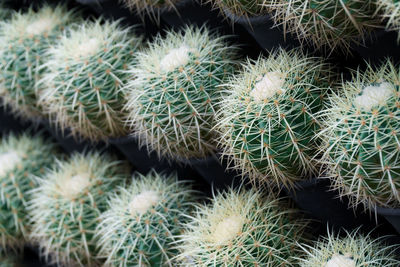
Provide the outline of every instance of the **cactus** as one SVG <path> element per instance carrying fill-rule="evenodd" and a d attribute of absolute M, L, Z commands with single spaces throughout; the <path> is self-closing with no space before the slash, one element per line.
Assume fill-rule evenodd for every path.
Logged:
<path fill-rule="evenodd" d="M 194 193 L 186 182 L 178 181 L 176 175 L 165 176 L 152 172 L 145 176 L 138 174 L 135 180 L 125 188 L 119 188 L 119 193 L 114 195 L 109 203 L 108 211 L 102 214 L 97 234 L 100 238 L 99 243 L 101 249 L 99 255 L 106 256 L 109 266 L 175 266 L 171 260 L 177 253 L 174 243 L 182 230 L 181 223 L 187 219 L 183 217 L 189 213 L 191 201 L 195 200 Z"/>
<path fill-rule="evenodd" d="M 129 175 L 127 166 L 123 163 L 106 154 L 101 154 L 97 152 L 92 152 L 87 154 L 73 154 L 69 160 L 63 161 L 59 159 L 54 167 L 38 180 L 39 186 L 32 193 L 32 198 L 28 205 L 29 215 L 33 224 L 31 237 L 38 242 L 41 252 L 47 261 L 66 266 L 96 266 L 97 262 L 96 255 L 96 240 L 94 239 L 95 229 L 98 223 L 100 214 L 106 210 L 108 196 L 121 181 Z"/>
<path fill-rule="evenodd" d="M 204 0 L 208 3 L 210 3 L 224 12 L 227 12 L 224 10 L 228 10 L 237 16 L 246 16 L 244 17 L 253 16 L 258 16 L 263 14 L 266 13 L 266 8 L 262 5 L 264 1 L 265 0 Z"/>
<path fill-rule="evenodd" d="M 18 260 L 16 256 L 12 255 L 13 256 L 1 256 L 0 254 L 0 267 L 21 267 L 25 265 L 22 265 L 20 261 Z"/>
<path fill-rule="evenodd" d="M 37 82 L 46 70 L 40 66 L 46 61 L 46 52 L 48 48 L 54 45 L 62 30 L 75 16 L 72 11 L 67 11 L 65 6 L 58 6 L 54 8 L 48 6 L 44 6 L 36 13 L 31 7 L 26 13 L 14 12 L 10 20 L 0 22 L 0 96 L 4 105 L 8 105 L 14 113 L 25 119 L 31 119 L 36 121 L 40 115 L 41 111 L 37 104 L 37 98 L 41 93 L 41 88 L 37 87 Z"/>
<path fill-rule="evenodd" d="M 95 141 L 113 137 L 123 136 L 126 132 L 123 121 L 124 114 L 122 110 L 124 103 L 124 95 L 121 89 L 131 75 L 125 72 L 128 65 L 134 63 L 133 56 L 143 39 L 130 33 L 132 29 L 123 27 L 117 22 L 110 22 L 99 19 L 94 22 L 86 22 L 76 28 L 72 28 L 63 34 L 58 44 L 49 50 L 49 61 L 43 65 L 49 70 L 40 82 L 47 86 L 40 99 L 40 103 L 43 107 L 44 112 L 50 115 L 61 129 L 69 128 L 75 137 L 83 137 Z"/>
<path fill-rule="evenodd" d="M 182 235 L 179 245 L 181 252 L 177 259 L 192 262 L 192 266 L 285 266 L 293 264 L 291 257 L 298 252 L 296 241 L 306 241 L 303 232 L 307 224 L 305 220 L 298 217 L 296 210 L 289 209 L 285 203 L 271 195 L 264 197 L 257 190 L 247 190 L 235 191 L 231 189 L 227 192 L 221 193 L 213 197 L 211 205 L 199 205 L 189 223 L 185 225 L 186 230 Z"/>
<path fill-rule="evenodd" d="M 396 0 L 377 0 L 377 4 L 378 6 L 379 12 L 383 19 L 387 20 L 387 29 L 394 30 L 399 32 L 399 40 L 400 38 L 400 2 Z"/>
<path fill-rule="evenodd" d="M 313 247 L 306 245 L 301 246 L 305 253 L 306 257 L 298 259 L 300 267 L 318 267 L 322 266 L 327 267 L 352 267 L 377 266 L 391 267 L 400 266 L 400 261 L 396 259 L 395 248 L 399 246 L 386 246 L 381 242 L 382 238 L 374 240 L 369 236 L 364 236 L 356 231 L 346 233 L 345 237 L 336 236 L 332 234 L 328 234 L 328 236 L 320 238 Z"/>
<path fill-rule="evenodd" d="M 126 7 L 127 7 L 138 15 L 143 19 L 145 15 L 148 15 L 157 22 L 159 23 L 160 19 L 160 14 L 165 11 L 169 12 L 173 10 L 177 12 L 176 5 L 186 0 L 122 0 Z"/>
<path fill-rule="evenodd" d="M 344 51 L 348 52 L 352 43 L 358 44 L 363 41 L 365 35 L 369 33 L 373 28 L 379 25 L 379 19 L 374 16 L 376 8 L 374 0 L 278 0 L 266 1 L 266 7 L 275 11 L 275 20 L 279 23 L 283 24 L 286 32 L 293 33 L 297 35 L 299 39 L 306 42 L 311 42 L 317 48 L 325 47 L 330 51 L 338 47 Z"/>
<path fill-rule="evenodd" d="M 27 134 L 16 136 L 11 134 L 0 141 L 0 246 L 15 249 L 19 249 L 23 245 L 24 239 L 28 237 L 30 227 L 27 214 L 26 204 L 30 198 L 28 193 L 35 185 L 35 180 L 31 177 L 34 175 L 41 175 L 44 171 L 44 169 L 52 164 L 54 156 L 53 153 L 55 149 L 53 144 L 47 142 L 39 135 L 31 137 Z"/>
<path fill-rule="evenodd" d="M 314 114 L 322 108 L 322 100 L 329 86 L 330 74 L 330 67 L 319 58 L 308 57 L 297 50 L 286 52 L 282 49 L 272 52 L 269 58 L 260 58 L 256 60 L 249 60 L 244 64 L 242 72 L 230 79 L 226 86 L 227 95 L 221 99 L 219 111 L 217 115 L 218 121 L 217 127 L 221 135 L 219 143 L 224 153 L 230 160 L 230 164 L 244 175 L 249 175 L 250 179 L 265 182 L 271 185 L 283 184 L 288 187 L 292 187 L 296 181 L 309 177 L 317 172 L 316 163 L 313 159 L 318 146 L 318 141 L 314 137 L 321 127 Z"/>
<path fill-rule="evenodd" d="M 217 36 L 215 32 L 210 32 L 205 27 L 199 28 L 188 27 L 182 32 L 167 32 L 165 39 L 159 35 L 146 51 L 138 53 L 138 66 L 129 70 L 132 75 L 136 75 L 136 79 L 130 81 L 126 86 L 128 100 L 125 108 L 129 112 L 128 123 L 132 127 L 133 135 L 137 137 L 140 145 L 146 145 L 149 151 L 156 151 L 158 155 L 176 159 L 201 158 L 213 152 L 215 148 L 213 140 L 214 136 L 212 129 L 214 127 L 216 106 L 221 90 L 218 86 L 224 82 L 227 76 L 233 69 L 236 47 L 231 46 L 226 43 L 226 37 Z"/>
<path fill-rule="evenodd" d="M 324 142 L 320 150 L 325 153 L 321 162 L 327 164 L 329 171 L 329 176 L 333 180 L 335 188 L 339 189 L 342 195 L 349 195 L 354 206 L 361 203 L 365 206 L 373 209 L 377 206 L 400 207 L 400 178 L 399 174 L 400 168 L 400 93 L 399 89 L 400 79 L 400 69 L 388 60 L 379 68 L 368 67 L 364 73 L 357 71 L 353 73 L 353 80 L 342 84 L 340 94 L 333 94 L 330 98 L 328 108 L 321 112 L 320 117 L 324 118 L 325 130 L 320 134 Z"/>

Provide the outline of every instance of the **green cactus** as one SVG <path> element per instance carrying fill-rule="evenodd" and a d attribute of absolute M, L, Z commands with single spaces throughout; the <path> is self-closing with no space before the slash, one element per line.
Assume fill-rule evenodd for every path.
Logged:
<path fill-rule="evenodd" d="M 92 152 L 87 154 L 73 154 L 69 160 L 63 161 L 57 161 L 56 165 L 38 180 L 39 186 L 32 193 L 32 198 L 28 205 L 29 215 L 33 224 L 31 237 L 38 242 L 42 253 L 48 261 L 67 266 L 96 266 L 97 262 L 96 255 L 96 240 L 94 239 L 95 229 L 99 221 L 100 214 L 106 210 L 108 196 L 117 185 L 129 176 L 129 168 L 123 163 L 106 154 L 101 154 L 97 152 Z"/>
<path fill-rule="evenodd" d="M 156 151 L 158 155 L 176 159 L 200 158 L 212 153 L 215 149 L 213 128 L 215 123 L 215 114 L 216 106 L 221 90 L 218 86 L 225 82 L 227 75 L 233 71 L 235 47 L 226 44 L 226 37 L 217 36 L 215 32 L 210 32 L 204 27 L 199 29 L 188 26 L 183 32 L 167 32 L 165 39 L 159 35 L 146 51 L 138 53 L 138 66 L 128 71 L 137 78 L 128 83 L 126 88 L 128 100 L 125 108 L 129 112 L 128 121 L 134 136 L 138 137 L 140 145 L 146 145 L 149 151 Z"/>
<path fill-rule="evenodd" d="M 53 144 L 45 141 L 40 135 L 32 137 L 27 134 L 16 136 L 12 134 L 3 138 L 0 143 L 0 246 L 18 249 L 23 245 L 24 239 L 28 237 L 29 233 L 30 225 L 28 221 L 26 206 L 30 198 L 28 193 L 36 184 L 32 176 L 41 175 L 47 167 L 51 165 L 53 161 L 55 149 Z"/>
<path fill-rule="evenodd" d="M 386 20 L 387 24 L 387 29 L 393 30 L 398 32 L 399 34 L 399 40 L 400 38 L 400 1 L 396 0 L 377 0 L 378 10 L 379 8 L 379 13 L 382 17 L 382 19 Z"/>
<path fill-rule="evenodd" d="M 400 93 L 400 69 L 388 60 L 384 65 L 376 69 L 370 66 L 362 73 L 358 71 L 353 73 L 353 80 L 342 84 L 341 93 L 331 95 L 328 108 L 321 113 L 326 129 L 320 134 L 325 143 L 320 147 L 324 155 L 322 162 L 327 164 L 329 171 L 329 175 L 332 179 L 336 188 L 344 195 L 349 195 L 354 206 L 361 203 L 370 208 L 378 206 L 395 207 L 400 207 L 400 175 Z"/>
<path fill-rule="evenodd" d="M 125 71 L 129 65 L 134 63 L 134 54 L 142 42 L 142 38 L 133 35 L 130 28 L 123 27 L 117 22 L 110 22 L 99 19 L 94 22 L 86 22 L 75 28 L 65 31 L 57 45 L 49 50 L 49 61 L 44 64 L 48 71 L 41 81 L 46 87 L 40 99 L 40 103 L 43 107 L 44 112 L 50 115 L 58 126 L 63 130 L 68 127 L 74 136 L 88 138 L 94 141 L 103 140 L 109 137 L 117 137 L 125 135 L 126 131 L 123 121 L 124 114 L 122 110 L 124 103 L 124 93 L 120 90 L 131 76 Z"/>
<path fill-rule="evenodd" d="M 208 3 L 210 3 L 224 12 L 226 9 L 233 13 L 234 15 L 239 16 L 243 16 L 248 17 L 257 16 L 265 14 L 267 10 L 263 4 L 265 0 L 202 0 Z"/>
<path fill-rule="evenodd" d="M 40 109 L 37 104 L 37 98 L 41 93 L 41 88 L 38 87 L 37 82 L 46 70 L 41 66 L 46 60 L 46 53 L 49 48 L 54 45 L 62 30 L 75 16 L 72 11 L 67 11 L 66 6 L 58 6 L 54 8 L 48 6 L 44 6 L 36 13 L 31 7 L 26 13 L 18 12 L 14 12 L 10 20 L 0 22 L 0 96 L 4 105 L 8 105 L 14 113 L 25 119 L 37 120 L 41 113 Z"/>
<path fill-rule="evenodd" d="M 385 246 L 382 241 L 382 238 L 374 240 L 369 236 L 364 236 L 356 231 L 346 233 L 345 237 L 336 236 L 330 233 L 327 237 L 322 237 L 319 241 L 315 242 L 314 246 L 302 245 L 306 257 L 298 259 L 300 267 L 354 267 L 363 267 L 367 266 L 382 267 L 391 267 L 400 266 L 400 261 L 396 259 L 395 249 L 399 246 Z"/>
<path fill-rule="evenodd" d="M 275 19 L 278 23 L 283 24 L 286 32 L 293 33 L 297 35 L 301 41 L 310 42 L 317 48 L 325 47 L 330 50 L 339 48 L 346 52 L 349 50 L 352 43 L 362 43 L 366 34 L 379 24 L 379 19 L 374 16 L 376 8 L 375 4 L 375 0 L 273 0 L 265 2 L 265 7 L 275 10 Z"/>
<path fill-rule="evenodd" d="M 152 172 L 145 176 L 138 174 L 131 184 L 125 187 L 120 187 L 117 194 L 112 197 L 109 203 L 108 211 L 102 214 L 97 234 L 99 236 L 100 256 L 107 258 L 106 264 L 113 266 L 175 266 L 171 260 L 177 253 L 174 242 L 178 241 L 177 237 L 182 231 L 181 224 L 188 219 L 184 216 L 189 214 L 192 202 L 195 198 L 194 193 L 189 184 L 177 180 L 176 175 L 165 176 Z"/>
<path fill-rule="evenodd" d="M 329 86 L 330 74 L 330 67 L 319 58 L 308 57 L 297 50 L 287 52 L 281 49 L 271 53 L 267 59 L 261 57 L 257 60 L 249 60 L 244 64 L 242 72 L 232 78 L 226 85 L 227 95 L 221 99 L 217 126 L 220 133 L 220 145 L 223 150 L 223 154 L 229 157 L 233 167 L 244 175 L 249 175 L 250 179 L 265 182 L 271 185 L 277 185 L 282 184 L 291 188 L 295 182 L 317 173 L 317 167 L 313 159 L 318 146 L 318 141 L 314 137 L 321 127 L 314 114 L 322 108 L 323 98 Z"/>
<path fill-rule="evenodd" d="M 193 266 L 284 266 L 293 264 L 292 256 L 297 254 L 298 249 L 296 242 L 305 240 L 303 232 L 307 224 L 305 220 L 299 218 L 296 210 L 291 209 L 282 201 L 271 195 L 263 197 L 260 192 L 253 189 L 248 191 L 243 190 L 239 191 L 230 190 L 213 197 L 211 205 L 199 205 L 190 222 L 185 225 L 186 230 L 182 235 L 180 245 L 181 253 L 177 258 L 186 261 L 191 262 Z"/>

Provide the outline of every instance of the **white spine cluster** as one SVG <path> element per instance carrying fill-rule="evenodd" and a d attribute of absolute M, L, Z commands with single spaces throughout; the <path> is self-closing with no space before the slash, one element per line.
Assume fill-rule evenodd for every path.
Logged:
<path fill-rule="evenodd" d="M 356 107 L 361 108 L 367 111 L 369 111 L 374 107 L 381 105 L 384 105 L 389 98 L 394 94 L 394 90 L 393 85 L 387 82 L 385 82 L 378 85 L 370 85 L 365 87 L 362 91 L 361 95 L 357 96 L 354 100 L 354 103 Z"/>

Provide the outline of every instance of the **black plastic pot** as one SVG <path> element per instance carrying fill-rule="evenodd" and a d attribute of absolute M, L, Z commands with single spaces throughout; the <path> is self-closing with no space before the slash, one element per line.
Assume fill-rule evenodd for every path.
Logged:
<path fill-rule="evenodd" d="M 362 225 L 366 226 L 370 225 L 371 218 L 366 214 L 361 212 L 355 211 L 348 205 L 348 202 L 346 198 L 338 199 L 338 192 L 332 191 L 330 181 L 327 179 L 311 179 L 313 180 L 299 182 L 295 184 L 295 189 L 290 190 L 284 187 L 284 189 L 300 208 L 307 212 L 310 215 L 326 224 L 327 223 L 335 229 L 339 230 L 341 228 L 349 230 L 355 229 Z"/>
<path fill-rule="evenodd" d="M 400 233 L 400 209 L 393 209 L 389 208 L 377 207 L 376 210 L 377 213 L 385 218 L 394 228 L 397 232 L 399 235 Z"/>
<path fill-rule="evenodd" d="M 4 107 L 0 107 L 0 136 L 6 135 L 7 134 L 11 132 L 14 133 L 20 133 L 27 129 L 30 126 L 28 122 L 23 122 L 12 114 L 8 108 Z"/>

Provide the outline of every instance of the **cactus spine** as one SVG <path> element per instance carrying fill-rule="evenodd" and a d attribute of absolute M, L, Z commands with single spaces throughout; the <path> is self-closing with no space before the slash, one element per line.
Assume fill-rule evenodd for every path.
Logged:
<path fill-rule="evenodd" d="M 223 11 L 226 9 L 228 10 L 237 16 L 246 16 L 244 17 L 253 16 L 258 16 L 263 14 L 266 13 L 266 8 L 262 5 L 264 1 L 265 0 L 207 0 L 206 2 L 212 3 L 213 5 L 217 7 Z"/>
<path fill-rule="evenodd" d="M 37 82 L 46 71 L 41 66 L 46 60 L 46 52 L 56 41 L 62 30 L 74 17 L 73 13 L 67 11 L 65 6 L 58 6 L 54 8 L 47 6 L 43 6 L 37 13 L 31 8 L 25 13 L 14 12 L 10 20 L 0 22 L 0 95 L 4 105 L 8 105 L 14 113 L 24 118 L 36 120 L 41 112 L 37 104 L 37 98 L 40 93 L 40 89 L 37 85 Z"/>
<path fill-rule="evenodd" d="M 330 233 L 327 237 L 322 237 L 319 241 L 315 243 L 313 247 L 304 244 L 302 247 L 307 257 L 299 259 L 299 263 L 300 267 L 318 267 L 322 266 L 329 267 L 353 267 L 376 266 L 392 267 L 400 265 L 400 261 L 396 259 L 395 250 L 396 246 L 385 246 L 381 241 L 382 238 L 375 240 L 368 236 L 363 236 L 356 231 L 349 233 L 347 231 L 345 237 L 336 236 Z"/>
<path fill-rule="evenodd" d="M 271 53 L 269 58 L 260 58 L 254 61 L 249 59 L 243 66 L 243 70 L 226 84 L 226 95 L 221 99 L 217 126 L 220 132 L 220 145 L 223 150 L 223 154 L 229 157 L 234 168 L 242 172 L 243 176 L 248 174 L 251 179 L 266 182 L 272 185 L 284 184 L 289 187 L 293 186 L 294 182 L 307 178 L 316 173 L 317 169 L 313 158 L 317 149 L 318 142 L 314 137 L 321 127 L 314 114 L 322 108 L 323 98 L 329 86 L 330 72 L 328 65 L 319 58 L 308 57 L 296 49 L 289 52 L 278 50 Z"/>
<path fill-rule="evenodd" d="M 173 10 L 177 11 L 176 6 L 178 4 L 185 1 L 186 0 L 122 0 L 127 7 L 132 11 L 139 15 L 140 17 L 144 18 L 145 15 L 148 15 L 158 22 L 159 22 L 161 13 L 166 11 L 168 12 Z"/>
<path fill-rule="evenodd" d="M 324 153 L 323 163 L 328 164 L 329 174 L 336 187 L 340 190 L 342 195 L 349 195 L 354 206 L 362 202 L 367 207 L 373 208 L 377 206 L 400 207 L 400 196 L 399 192 L 400 186 L 400 113 L 399 68 L 388 61 L 379 68 L 375 69 L 370 65 L 364 73 L 358 71 L 353 73 L 353 80 L 342 84 L 341 94 L 333 94 L 330 98 L 329 107 L 320 114 L 325 120 L 326 129 L 321 134 L 325 144 L 320 148 Z"/>
<path fill-rule="evenodd" d="M 131 184 L 126 187 L 120 187 L 117 194 L 112 197 L 109 203 L 108 211 L 102 214 L 97 234 L 99 236 L 100 254 L 107 258 L 106 264 L 113 266 L 176 266 L 171 259 L 177 254 L 174 242 L 178 241 L 176 236 L 182 233 L 182 223 L 187 220 L 184 216 L 189 214 L 191 203 L 194 199 L 194 193 L 186 182 L 178 181 L 176 175 L 165 176 L 152 172 L 145 176 L 138 174 Z"/>
<path fill-rule="evenodd" d="M 377 0 L 377 4 L 380 11 L 379 11 L 382 18 L 387 20 L 387 29 L 394 30 L 399 32 L 399 40 L 400 38 L 400 2 L 396 0 Z"/>
<path fill-rule="evenodd" d="M 96 255 L 96 240 L 93 238 L 100 214 L 105 211 L 109 194 L 128 174 L 126 166 L 109 155 L 93 152 L 86 155 L 82 154 L 73 154 L 69 160 L 63 161 L 58 160 L 56 165 L 38 180 L 39 187 L 34 190 L 28 208 L 30 217 L 33 224 L 31 237 L 39 243 L 42 253 L 48 261 L 67 266 L 96 266 L 97 262 Z"/>
<path fill-rule="evenodd" d="M 123 123 L 124 114 L 122 110 L 124 103 L 124 97 L 121 88 L 130 76 L 125 71 L 129 64 L 134 64 L 133 55 L 141 43 L 141 38 L 131 34 L 131 29 L 120 26 L 118 22 L 110 22 L 99 19 L 94 22 L 88 22 L 63 33 L 59 44 L 49 50 L 49 61 L 44 65 L 49 71 L 40 82 L 47 86 L 41 97 L 40 102 L 45 112 L 51 115 L 55 121 L 62 129 L 69 128 L 75 137 L 84 137 L 96 141 L 110 137 L 116 137 L 123 136 L 126 132 Z"/>
<path fill-rule="evenodd" d="M 53 156 L 54 148 L 53 144 L 45 142 L 40 136 L 29 137 L 27 133 L 20 136 L 15 136 L 11 134 L 1 140 L 0 145 L 0 246 L 7 248 L 19 249 L 23 243 L 24 239 L 28 237 L 30 226 L 27 215 L 26 204 L 30 198 L 29 192 L 36 184 L 32 176 L 41 175 L 44 171 L 53 161 Z"/>
<path fill-rule="evenodd" d="M 178 258 L 184 261 L 190 261 L 196 266 L 284 266 L 293 264 L 291 256 L 296 254 L 298 250 L 296 242 L 304 239 L 303 231 L 306 226 L 306 221 L 298 218 L 292 220 L 297 212 L 289 208 L 280 200 L 271 195 L 264 197 L 257 191 L 253 190 L 244 190 L 238 191 L 230 190 L 213 197 L 211 205 L 199 205 L 191 219 L 185 226 L 186 230 L 182 236 L 182 242 L 180 242 L 181 253 Z"/>
<path fill-rule="evenodd" d="M 228 45 L 225 37 L 221 37 L 203 27 L 199 29 L 188 27 L 181 32 L 168 32 L 165 38 L 158 36 L 148 49 L 138 54 L 138 67 L 128 70 L 132 75 L 136 75 L 136 79 L 130 81 L 126 87 L 128 99 L 126 109 L 129 113 L 128 122 L 132 129 L 133 135 L 139 138 L 140 145 L 146 145 L 149 151 L 156 151 L 158 155 L 177 159 L 200 158 L 214 152 L 215 146 L 213 141 L 214 135 L 215 113 L 217 101 L 222 90 L 217 87 L 224 82 L 228 74 L 232 72 L 234 60 L 233 59 L 236 48 Z"/>

